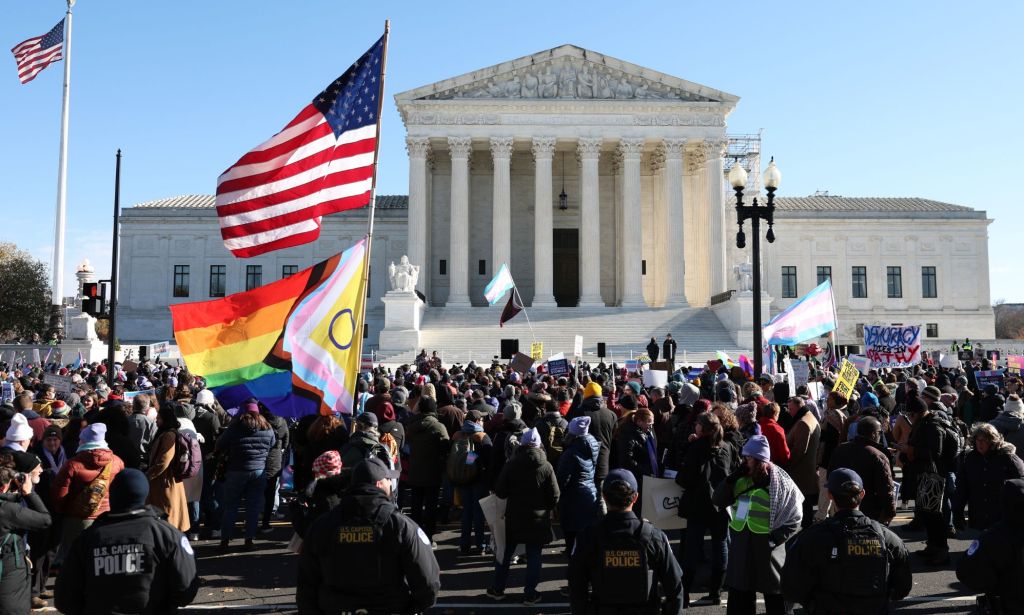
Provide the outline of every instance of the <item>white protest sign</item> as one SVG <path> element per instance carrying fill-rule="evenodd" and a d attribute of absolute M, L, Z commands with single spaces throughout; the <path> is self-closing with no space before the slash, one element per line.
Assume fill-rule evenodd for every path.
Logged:
<path fill-rule="evenodd" d="M 865 325 L 864 330 L 864 336 L 865 356 L 871 361 L 871 365 L 877 368 L 890 367 L 907 367 L 915 365 L 921 362 L 921 325 L 915 325 L 905 326 L 901 325 Z"/>
<path fill-rule="evenodd" d="M 66 394 L 70 394 L 72 390 L 72 381 L 71 376 L 63 376 L 55 374 L 44 374 L 43 381 L 47 384 L 54 386 L 55 392 Z"/>
<path fill-rule="evenodd" d="M 668 372 L 664 370 L 648 370 L 643 373 L 643 385 L 646 387 L 665 387 L 667 384 Z"/>
<path fill-rule="evenodd" d="M 649 520 L 656 528 L 664 530 L 686 528 L 686 519 L 678 517 L 678 509 L 683 490 L 673 479 L 665 478 L 658 478 L 644 475 L 642 481 L 643 505 L 642 509 L 645 518 Z"/>
<path fill-rule="evenodd" d="M 939 363 L 942 368 L 953 369 L 960 367 L 960 362 L 957 356 L 952 354 L 942 354 Z"/>
<path fill-rule="evenodd" d="M 0 391 L 0 403 L 12 403 L 15 397 L 15 392 L 14 387 L 12 382 L 6 382 L 6 381 L 2 383 L 2 391 Z"/>
<path fill-rule="evenodd" d="M 574 352 L 573 350 L 574 357 L 581 358 L 583 354 L 583 337 L 580 335 L 575 335 L 574 342 Z"/>
<path fill-rule="evenodd" d="M 850 355 L 846 358 L 863 374 L 866 374 L 871 368 L 872 363 L 870 359 L 863 355 Z"/>

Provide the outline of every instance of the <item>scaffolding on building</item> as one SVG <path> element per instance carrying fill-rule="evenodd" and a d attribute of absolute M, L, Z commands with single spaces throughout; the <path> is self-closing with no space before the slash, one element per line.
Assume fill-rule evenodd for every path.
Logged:
<path fill-rule="evenodd" d="M 758 194 L 761 188 L 761 146 L 763 129 L 756 134 L 727 135 L 728 145 L 725 157 L 724 171 L 726 175 L 738 161 L 748 173 L 748 182 L 745 191 L 749 194 Z"/>

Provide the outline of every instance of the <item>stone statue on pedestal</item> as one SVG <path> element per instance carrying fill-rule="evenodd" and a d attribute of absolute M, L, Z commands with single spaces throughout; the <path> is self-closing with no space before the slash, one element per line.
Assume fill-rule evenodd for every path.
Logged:
<path fill-rule="evenodd" d="M 419 275 L 420 267 L 411 265 L 407 256 L 403 255 L 400 260 L 400 263 L 396 266 L 393 261 L 389 267 L 389 274 L 391 291 L 411 293 L 415 292 L 415 290 Z"/>
<path fill-rule="evenodd" d="M 745 262 L 734 266 L 733 270 L 738 286 L 738 290 L 741 292 L 752 292 L 752 284 L 753 266 L 749 261 L 749 256 Z"/>

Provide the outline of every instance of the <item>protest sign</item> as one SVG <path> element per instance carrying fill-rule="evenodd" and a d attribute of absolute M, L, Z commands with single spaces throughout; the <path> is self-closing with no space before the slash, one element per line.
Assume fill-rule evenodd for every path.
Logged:
<path fill-rule="evenodd" d="M 973 358 L 980 361 L 986 357 L 986 351 L 981 348 L 973 348 Z"/>
<path fill-rule="evenodd" d="M 872 363 L 870 359 L 863 355 L 850 355 L 847 358 L 862 374 L 866 374 L 871 368 Z"/>
<path fill-rule="evenodd" d="M 793 379 L 791 382 L 791 394 L 795 394 L 796 388 L 807 384 L 809 380 L 809 364 L 804 361 L 798 360 L 796 361 L 791 361 L 788 368 L 793 373 Z"/>
<path fill-rule="evenodd" d="M 551 376 L 568 376 L 571 370 L 568 359 L 562 358 L 561 359 L 551 360 L 548 361 L 548 371 Z"/>
<path fill-rule="evenodd" d="M 583 337 L 577 334 L 574 338 L 574 349 L 573 353 L 574 357 L 581 358 L 583 354 Z"/>
<path fill-rule="evenodd" d="M 12 382 L 6 382 L 6 381 L 2 383 L 2 389 L 0 389 L 0 403 L 12 403 L 15 397 L 15 392 L 14 387 Z"/>
<path fill-rule="evenodd" d="M 960 368 L 960 362 L 956 356 L 951 355 L 947 354 L 943 354 L 940 359 L 939 364 L 942 368 L 951 369 Z"/>
<path fill-rule="evenodd" d="M 135 391 L 126 391 L 123 396 L 124 400 L 128 400 L 140 395 L 155 395 L 155 389 L 151 388 L 143 390 Z"/>
<path fill-rule="evenodd" d="M 974 357 L 972 350 L 959 350 L 957 357 L 959 361 L 971 361 Z"/>
<path fill-rule="evenodd" d="M 934 365 L 939 365 L 942 356 L 942 352 L 938 350 L 932 350 L 929 354 L 929 364 Z"/>
<path fill-rule="evenodd" d="M 908 367 L 918 364 L 921 360 L 921 327 L 917 325 L 904 326 L 874 325 L 865 325 L 864 330 L 864 337 L 865 355 L 875 368 L 892 367 Z"/>
<path fill-rule="evenodd" d="M 1015 355 L 1007 356 L 1007 363 L 1009 372 L 1020 376 L 1024 367 L 1024 356 Z"/>
<path fill-rule="evenodd" d="M 122 363 L 122 368 L 125 373 L 130 373 L 137 372 L 138 368 L 138 364 L 133 361 L 127 360 Z"/>
<path fill-rule="evenodd" d="M 636 359 L 625 360 L 625 368 L 628 374 L 633 374 L 639 372 L 640 364 L 640 360 Z"/>
<path fill-rule="evenodd" d="M 686 520 L 678 516 L 679 501 L 682 495 L 682 488 L 669 478 L 658 478 L 644 475 L 642 486 L 643 500 L 642 504 L 643 516 L 660 530 L 679 529 L 686 527 Z"/>
<path fill-rule="evenodd" d="M 983 390 L 989 384 L 995 385 L 1002 390 L 1003 385 L 1004 375 L 1002 370 L 984 370 L 975 372 L 979 390 Z"/>
<path fill-rule="evenodd" d="M 844 359 L 839 372 L 838 377 L 831 391 L 841 393 L 845 398 L 849 399 L 854 389 L 856 382 L 859 377 L 859 373 L 856 367 L 848 360 Z"/>
<path fill-rule="evenodd" d="M 169 352 L 169 342 L 164 341 L 153 344 L 148 345 L 148 357 L 152 359 L 160 356 Z"/>
<path fill-rule="evenodd" d="M 534 361 L 538 361 L 543 360 L 543 342 L 532 342 L 531 345 L 530 358 Z"/>
<path fill-rule="evenodd" d="M 994 362 L 998 362 L 1000 359 L 1000 352 L 996 350 L 988 350 L 985 357 Z"/>
<path fill-rule="evenodd" d="M 646 387 L 665 387 L 667 383 L 668 372 L 663 370 L 648 370 L 643 373 L 643 385 Z"/>
<path fill-rule="evenodd" d="M 72 390 L 72 383 L 71 376 L 63 376 L 55 374 L 44 374 L 43 379 L 45 383 L 54 386 L 55 392 L 66 394 L 70 394 Z"/>
<path fill-rule="evenodd" d="M 656 361 L 649 364 L 649 369 L 655 370 L 659 370 L 670 371 L 670 363 L 667 361 Z"/>
<path fill-rule="evenodd" d="M 527 373 L 533 365 L 534 361 L 532 358 L 522 353 L 517 352 L 512 357 L 510 365 L 513 370 L 521 374 Z"/>

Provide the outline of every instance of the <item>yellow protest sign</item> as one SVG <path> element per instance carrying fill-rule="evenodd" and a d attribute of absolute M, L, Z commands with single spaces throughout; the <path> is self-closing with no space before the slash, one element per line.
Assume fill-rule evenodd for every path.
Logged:
<path fill-rule="evenodd" d="M 531 342 L 531 358 L 535 361 L 541 361 L 543 358 L 543 342 Z"/>
<path fill-rule="evenodd" d="M 833 392 L 837 392 L 849 399 L 855 387 L 856 382 L 860 375 L 858 369 L 848 360 L 844 359 L 839 372 L 838 377 L 832 390 Z"/>

